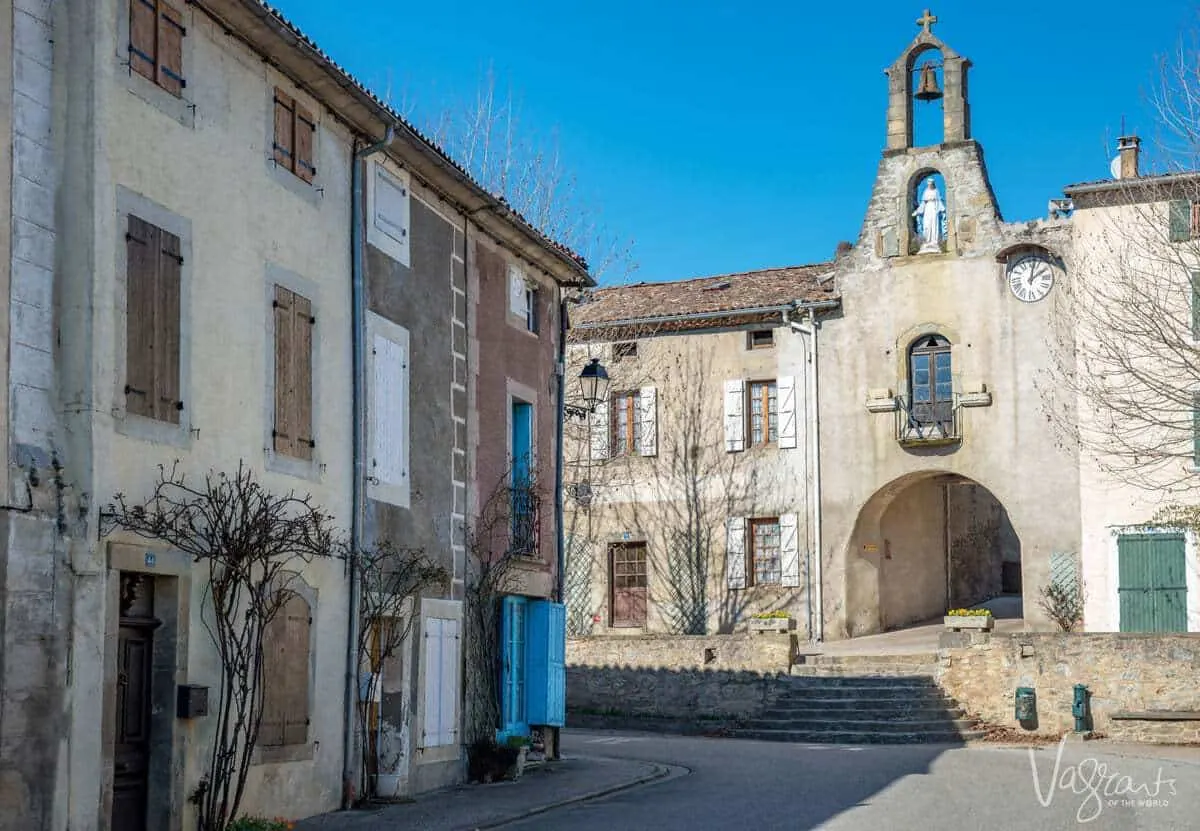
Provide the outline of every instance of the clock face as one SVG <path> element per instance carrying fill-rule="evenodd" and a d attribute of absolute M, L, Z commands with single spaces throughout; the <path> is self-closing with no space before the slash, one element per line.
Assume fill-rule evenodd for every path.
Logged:
<path fill-rule="evenodd" d="M 1023 302 L 1036 302 L 1046 297 L 1052 288 L 1054 280 L 1053 270 L 1049 262 L 1043 257 L 1035 255 L 1028 255 L 1021 258 L 1011 265 L 1008 272 L 1008 282 L 1013 295 Z"/>

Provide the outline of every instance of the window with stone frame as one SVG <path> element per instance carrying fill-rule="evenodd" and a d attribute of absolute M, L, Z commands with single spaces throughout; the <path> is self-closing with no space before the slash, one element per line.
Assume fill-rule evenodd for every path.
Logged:
<path fill-rule="evenodd" d="M 641 411 L 640 392 L 630 391 L 613 395 L 610 407 L 611 434 L 610 447 L 612 456 L 638 455 L 641 451 L 641 443 L 639 415 Z"/>
<path fill-rule="evenodd" d="M 778 423 L 778 401 L 776 380 L 752 382 L 748 385 L 749 397 L 749 429 L 751 446 L 762 446 L 775 443 L 777 439 Z"/>
<path fill-rule="evenodd" d="M 277 86 L 274 91 L 274 127 L 273 154 L 276 165 L 293 173 L 305 182 L 312 183 L 316 173 L 314 154 L 316 129 L 316 120 L 312 112 Z"/>
<path fill-rule="evenodd" d="M 779 517 L 753 519 L 749 521 L 749 542 L 750 572 L 753 578 L 753 585 L 780 585 L 782 581 L 781 538 Z"/>
<path fill-rule="evenodd" d="M 161 0 L 129 0 L 129 35 L 128 52 L 131 71 L 146 78 L 173 95 L 180 96 L 186 84 L 183 74 L 183 42 L 186 32 L 181 13 L 170 4 Z"/>

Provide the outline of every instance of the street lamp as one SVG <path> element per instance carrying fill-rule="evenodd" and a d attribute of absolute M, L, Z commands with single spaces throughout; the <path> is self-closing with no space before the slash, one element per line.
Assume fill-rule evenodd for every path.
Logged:
<path fill-rule="evenodd" d="M 591 358 L 578 377 L 581 397 L 587 406 L 583 407 L 564 403 L 564 412 L 569 416 L 582 419 L 588 417 L 595 409 L 598 404 L 607 399 L 609 384 L 609 378 L 606 369 L 600 362 L 599 358 Z"/>

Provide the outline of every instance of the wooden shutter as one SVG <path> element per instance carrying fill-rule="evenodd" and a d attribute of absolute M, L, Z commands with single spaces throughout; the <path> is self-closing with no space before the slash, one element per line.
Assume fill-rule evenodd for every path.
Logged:
<path fill-rule="evenodd" d="M 657 401 L 656 386 L 641 387 L 639 394 L 640 420 L 640 452 L 642 456 L 657 456 Z"/>
<path fill-rule="evenodd" d="M 509 305 L 511 313 L 524 318 L 526 310 L 525 280 L 520 270 L 514 267 L 509 268 Z"/>
<path fill-rule="evenodd" d="M 297 102 L 295 106 L 294 148 L 295 156 L 295 172 L 303 180 L 311 183 L 316 173 L 314 151 L 316 123 L 312 113 Z"/>
<path fill-rule="evenodd" d="M 156 329 L 154 346 L 155 358 L 155 383 L 156 419 L 174 424 L 179 424 L 182 404 L 180 388 L 181 294 L 181 275 L 182 265 L 181 242 L 178 236 L 160 230 L 161 241 L 158 264 Z"/>
<path fill-rule="evenodd" d="M 170 6 L 160 2 L 158 24 L 157 83 L 170 93 L 179 96 L 186 83 L 183 74 L 183 41 L 186 31 L 180 13 Z"/>
<path fill-rule="evenodd" d="M 282 657 L 286 660 L 285 679 L 282 684 L 283 710 L 282 743 L 286 745 L 306 744 L 308 735 L 309 715 L 309 682 L 311 611 L 306 600 L 298 595 L 293 595 L 277 615 L 283 619 L 284 625 Z"/>
<path fill-rule="evenodd" d="M 745 449 L 746 434 L 744 413 L 745 409 L 745 385 L 743 379 L 734 379 L 725 381 L 725 407 L 724 412 L 725 444 L 727 452 L 739 452 Z"/>
<path fill-rule="evenodd" d="M 130 41 L 128 46 L 131 70 L 152 81 L 156 81 L 158 15 L 154 0 L 130 0 Z"/>
<path fill-rule="evenodd" d="M 457 620 L 431 617 L 425 619 L 423 644 L 424 684 L 422 746 L 429 747 L 451 745 L 455 743 L 458 735 L 457 713 L 459 670 L 459 624 Z"/>
<path fill-rule="evenodd" d="M 295 351 L 293 344 L 295 295 L 285 288 L 276 285 L 274 303 L 275 352 L 274 383 L 274 413 L 273 443 L 275 453 L 295 455 L 296 429 L 293 423 L 295 392 L 293 386 L 293 358 Z"/>
<path fill-rule="evenodd" d="M 1191 205 L 1189 200 L 1171 200 L 1169 204 L 1169 237 L 1171 242 L 1187 241 L 1191 235 Z"/>
<path fill-rule="evenodd" d="M 1200 468 L 1200 392 L 1193 392 L 1193 466 Z"/>
<path fill-rule="evenodd" d="M 407 432 L 408 413 L 404 412 L 404 403 L 407 399 L 407 359 L 404 346 L 377 334 L 373 343 L 372 450 L 372 475 L 381 483 L 395 485 L 406 482 L 406 466 L 405 439 Z"/>
<path fill-rule="evenodd" d="M 746 532 L 746 521 L 744 517 L 728 517 L 727 522 L 727 539 L 726 574 L 728 589 L 742 589 L 746 587 L 746 556 L 745 552 Z"/>
<path fill-rule="evenodd" d="M 791 449 L 797 447 L 797 441 L 798 427 L 796 417 L 796 380 L 794 376 L 783 376 L 776 379 L 779 423 L 778 434 L 778 444 L 781 449 Z"/>
<path fill-rule="evenodd" d="M 125 406 L 128 413 L 153 418 L 155 414 L 155 355 L 154 350 L 156 291 L 158 255 L 162 243 L 159 229 L 131 214 L 128 218 L 127 243 L 126 303 L 126 349 Z"/>
<path fill-rule="evenodd" d="M 315 445 L 313 421 L 313 374 L 312 351 L 313 331 L 315 324 L 311 301 L 307 298 L 293 294 L 294 311 L 293 320 L 292 364 L 293 416 L 291 423 L 295 435 L 294 454 L 299 458 L 311 461 Z"/>
<path fill-rule="evenodd" d="M 781 586 L 795 588 L 800 586 L 800 566 L 798 532 L 798 517 L 794 512 L 779 516 L 781 567 Z"/>
<path fill-rule="evenodd" d="M 609 418 L 609 403 L 606 399 L 597 403 L 591 417 L 590 426 L 590 440 L 591 460 L 604 460 L 609 458 L 610 423 Z"/>
<path fill-rule="evenodd" d="M 278 88 L 274 90 L 274 159 L 277 164 L 289 170 L 294 170 L 295 130 L 295 104 L 293 99 Z"/>
<path fill-rule="evenodd" d="M 403 182 L 392 177 L 382 165 L 375 164 L 374 204 L 373 209 L 376 227 L 397 242 L 406 245 L 409 220 L 409 194 Z"/>

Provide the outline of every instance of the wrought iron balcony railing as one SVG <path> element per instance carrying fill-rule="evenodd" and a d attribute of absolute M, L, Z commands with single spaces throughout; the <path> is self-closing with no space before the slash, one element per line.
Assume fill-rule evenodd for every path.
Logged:
<path fill-rule="evenodd" d="M 908 396 L 896 396 L 896 440 L 903 446 L 935 446 L 956 444 L 962 441 L 960 409 L 956 394 L 954 401 L 929 402 L 913 403 Z"/>

